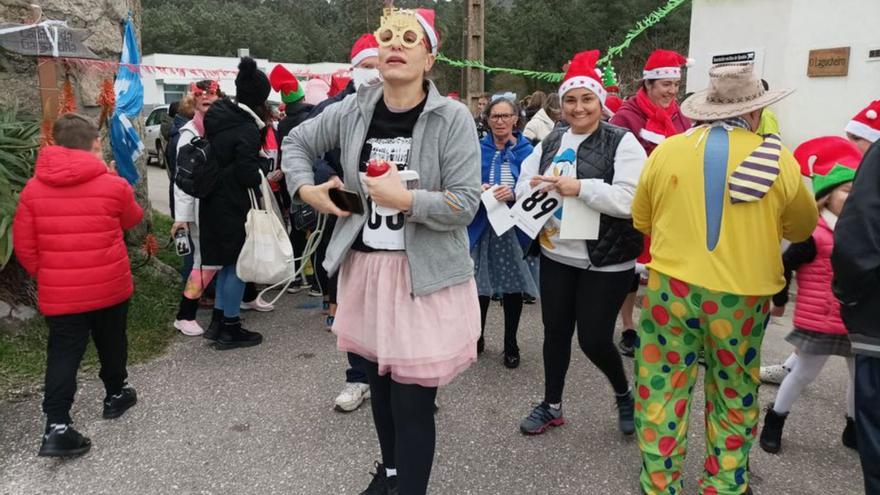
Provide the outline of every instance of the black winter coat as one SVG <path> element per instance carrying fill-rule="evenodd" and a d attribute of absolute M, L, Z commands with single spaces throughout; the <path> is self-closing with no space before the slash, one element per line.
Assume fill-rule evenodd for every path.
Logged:
<path fill-rule="evenodd" d="M 261 144 L 261 122 L 250 110 L 227 99 L 221 99 L 211 106 L 204 119 L 206 136 L 211 146 L 211 160 L 216 160 L 219 170 L 219 177 L 214 191 L 200 201 L 199 209 L 201 250 L 202 264 L 209 266 L 235 265 L 245 240 L 244 222 L 251 205 L 247 188 L 257 188 L 261 181 L 259 170 L 267 165 L 268 160 L 260 156 Z"/>
<path fill-rule="evenodd" d="M 831 261 L 834 273 L 834 293 L 842 303 L 841 316 L 848 330 L 853 352 L 880 358 L 880 259 L 880 141 L 873 144 L 865 154 L 859 167 L 850 193 L 834 230 L 834 248 Z"/>

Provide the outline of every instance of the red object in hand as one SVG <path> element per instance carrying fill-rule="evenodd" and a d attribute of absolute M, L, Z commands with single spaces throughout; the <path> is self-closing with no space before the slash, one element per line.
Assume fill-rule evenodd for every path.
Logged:
<path fill-rule="evenodd" d="M 384 160 L 381 161 L 373 159 L 368 162 L 366 173 L 367 177 L 379 177 L 387 173 L 390 169 L 390 164 Z"/>

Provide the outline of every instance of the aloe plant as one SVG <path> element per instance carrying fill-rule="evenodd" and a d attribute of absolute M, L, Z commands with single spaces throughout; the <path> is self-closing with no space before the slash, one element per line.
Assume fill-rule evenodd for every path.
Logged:
<path fill-rule="evenodd" d="M 40 124 L 36 119 L 20 117 L 17 110 L 0 108 L 0 270 L 4 267 L 11 257 L 13 252 L 12 221 L 20 192 L 29 178 L 33 175 L 34 166 L 39 146 Z"/>

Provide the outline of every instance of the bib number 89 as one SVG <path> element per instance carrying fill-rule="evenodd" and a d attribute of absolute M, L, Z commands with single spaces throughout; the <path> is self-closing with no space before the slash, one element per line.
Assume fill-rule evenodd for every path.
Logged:
<path fill-rule="evenodd" d="M 537 207 L 540 206 L 539 211 L 532 218 L 536 220 L 547 214 L 552 212 L 557 206 L 559 202 L 555 197 L 545 201 L 548 196 L 548 191 L 537 190 L 522 203 L 522 208 L 525 212 L 530 213 Z"/>

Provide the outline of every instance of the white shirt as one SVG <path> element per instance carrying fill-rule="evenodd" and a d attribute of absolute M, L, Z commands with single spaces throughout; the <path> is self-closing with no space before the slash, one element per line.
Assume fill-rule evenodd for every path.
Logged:
<path fill-rule="evenodd" d="M 591 208 L 605 215 L 620 218 L 631 218 L 631 205 L 643 166 L 647 158 L 645 151 L 632 133 L 625 133 L 616 150 L 614 160 L 614 174 L 611 185 L 600 179 L 580 179 L 581 186 L 578 198 L 583 201 Z M 593 266 L 590 260 L 586 242 L 582 240 L 563 240 L 559 238 L 559 229 L 564 208 L 560 208 L 547 222 L 539 236 L 542 253 L 555 261 L 574 267 L 604 272 L 616 272 L 630 269 L 635 266 L 635 260 L 601 267 Z M 545 172 L 544 176 L 566 176 L 575 177 L 577 172 L 577 149 L 590 134 L 575 134 L 569 129 L 563 135 L 559 149 L 551 165 Z M 529 183 L 532 177 L 538 174 L 543 145 L 539 143 L 531 154 L 523 163 L 516 189 L 517 198 L 531 190 Z"/>
<path fill-rule="evenodd" d="M 174 194 L 174 220 L 178 222 L 198 222 L 198 199 L 187 194 L 174 184 L 173 188 Z M 198 132 L 192 120 L 190 120 L 179 131 L 180 134 L 175 153 L 178 154 L 180 150 L 194 138 L 199 136 Z"/>

